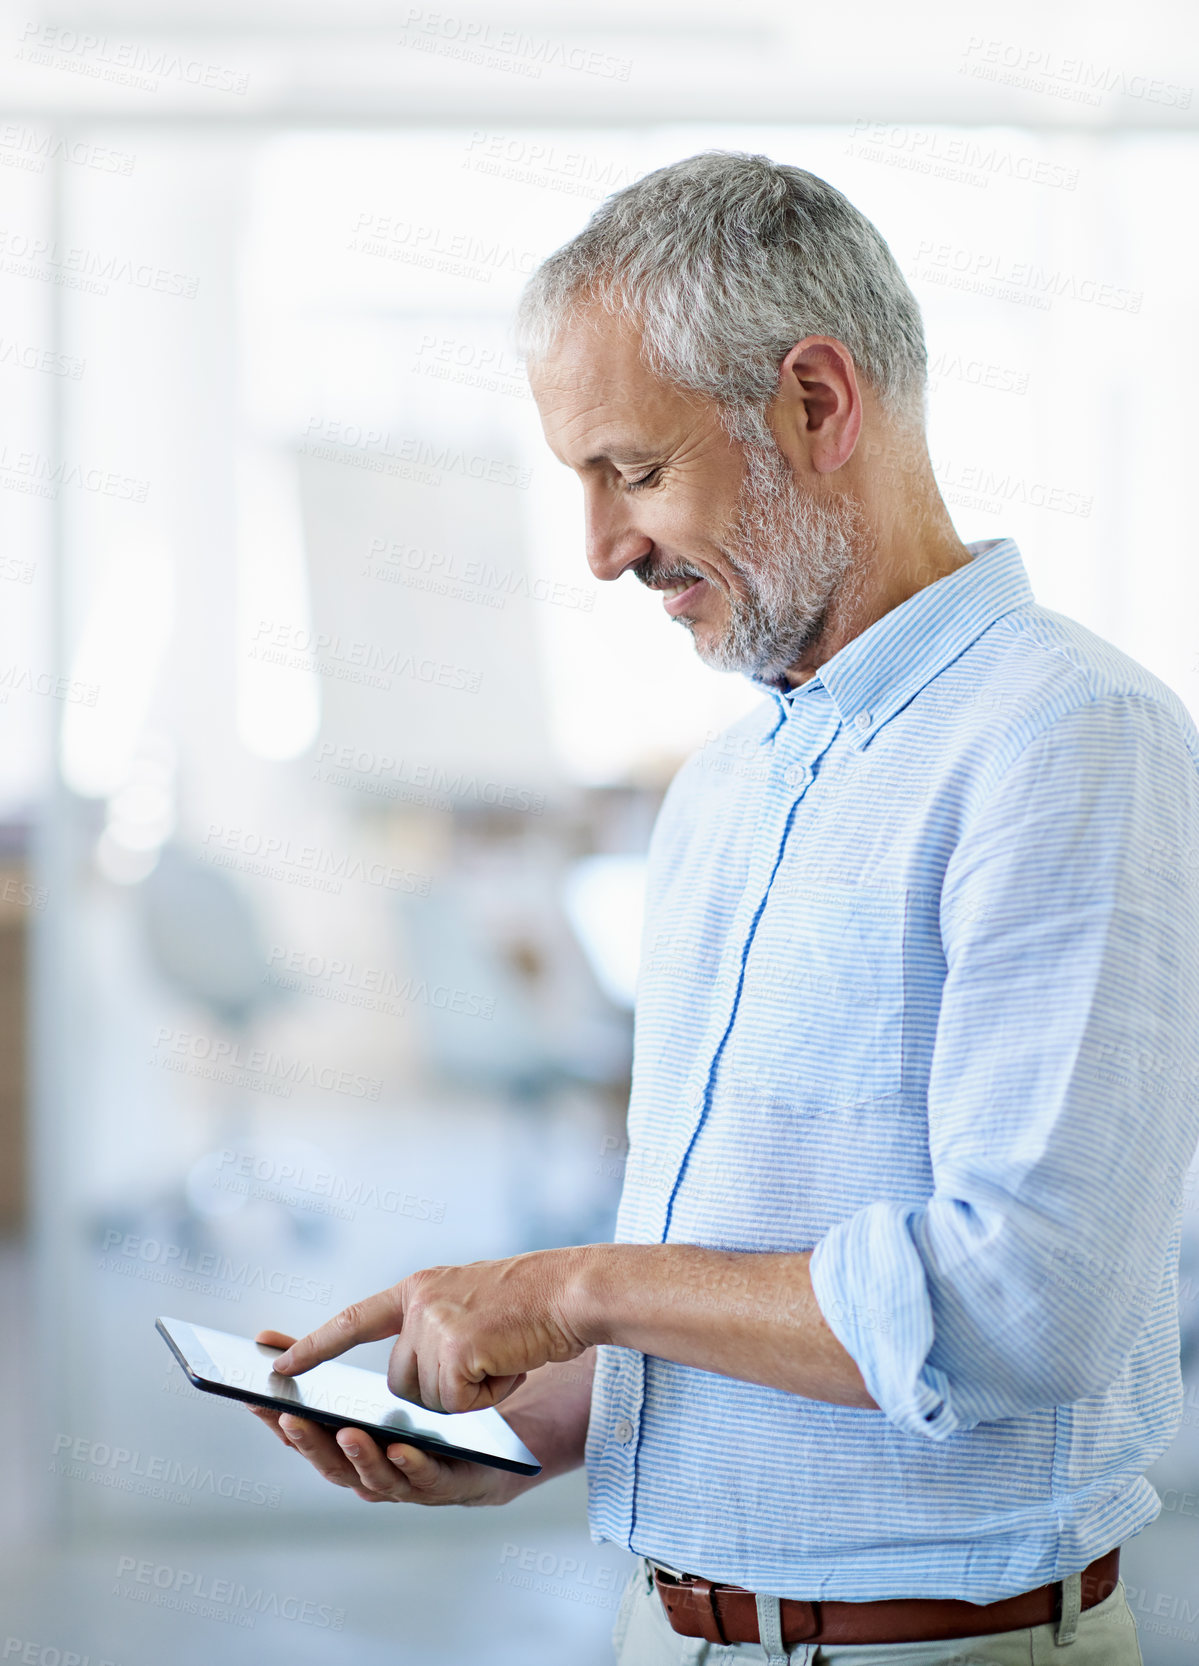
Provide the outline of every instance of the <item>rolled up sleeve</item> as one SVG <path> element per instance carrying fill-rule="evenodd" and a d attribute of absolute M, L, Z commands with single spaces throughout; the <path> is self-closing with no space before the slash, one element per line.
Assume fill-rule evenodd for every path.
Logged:
<path fill-rule="evenodd" d="M 1101 1393 L 1119 1373 L 1145 1322 L 1168 1290 L 1185 1174 L 1199 1138 L 1199 771 L 1180 720 L 1161 702 L 1128 694 L 1093 700 L 1052 721 L 966 810 L 944 876 L 940 914 L 945 973 L 928 1087 L 928 1135 L 934 1193 L 921 1203 L 877 1200 L 837 1223 L 814 1248 L 810 1273 L 818 1305 L 888 1419 L 928 1439 Z"/>

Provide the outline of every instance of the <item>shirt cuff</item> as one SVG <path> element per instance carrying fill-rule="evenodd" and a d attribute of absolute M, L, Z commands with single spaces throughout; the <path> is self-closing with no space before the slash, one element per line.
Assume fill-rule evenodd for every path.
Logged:
<path fill-rule="evenodd" d="M 889 1420 L 906 1432 L 937 1441 L 974 1426 L 978 1420 L 960 1416 L 952 1402 L 950 1384 L 945 1372 L 927 1362 L 934 1338 L 934 1320 L 924 1266 L 911 1235 L 910 1220 L 923 1212 L 921 1207 L 879 1202 L 869 1205 L 834 1227 L 814 1248 L 809 1262 L 814 1296 L 830 1328 L 858 1366 L 869 1393 Z"/>

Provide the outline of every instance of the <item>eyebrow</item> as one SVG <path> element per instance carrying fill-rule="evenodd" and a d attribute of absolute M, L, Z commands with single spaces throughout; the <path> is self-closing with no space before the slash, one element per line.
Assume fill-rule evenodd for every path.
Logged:
<path fill-rule="evenodd" d="M 650 448 L 633 447 L 629 448 L 617 448 L 611 451 L 598 453 L 584 459 L 583 467 L 593 467 L 606 462 L 623 463 L 639 463 L 652 460 L 660 455 L 660 448 Z"/>

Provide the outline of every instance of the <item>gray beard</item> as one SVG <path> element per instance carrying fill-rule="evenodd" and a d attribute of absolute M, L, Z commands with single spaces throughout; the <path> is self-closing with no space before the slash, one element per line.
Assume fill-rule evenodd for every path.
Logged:
<path fill-rule="evenodd" d="M 695 622 L 685 617 L 679 621 L 692 630 L 697 654 L 710 667 L 774 682 L 818 639 L 834 593 L 853 572 L 855 559 L 869 541 L 858 501 L 844 496 L 822 502 L 799 488 L 785 458 L 770 437 L 763 443 L 748 438 L 744 443 L 746 474 L 728 547 L 722 551 L 741 583 L 741 592 L 727 592 L 729 619 L 718 640 L 696 633 Z"/>

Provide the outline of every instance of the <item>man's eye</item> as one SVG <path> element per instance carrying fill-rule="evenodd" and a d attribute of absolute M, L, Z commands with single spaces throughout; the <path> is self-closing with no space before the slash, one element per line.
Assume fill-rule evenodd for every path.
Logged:
<path fill-rule="evenodd" d="M 635 491 L 652 483 L 662 471 L 658 468 L 654 468 L 644 475 L 634 480 L 625 480 L 626 491 Z"/>

